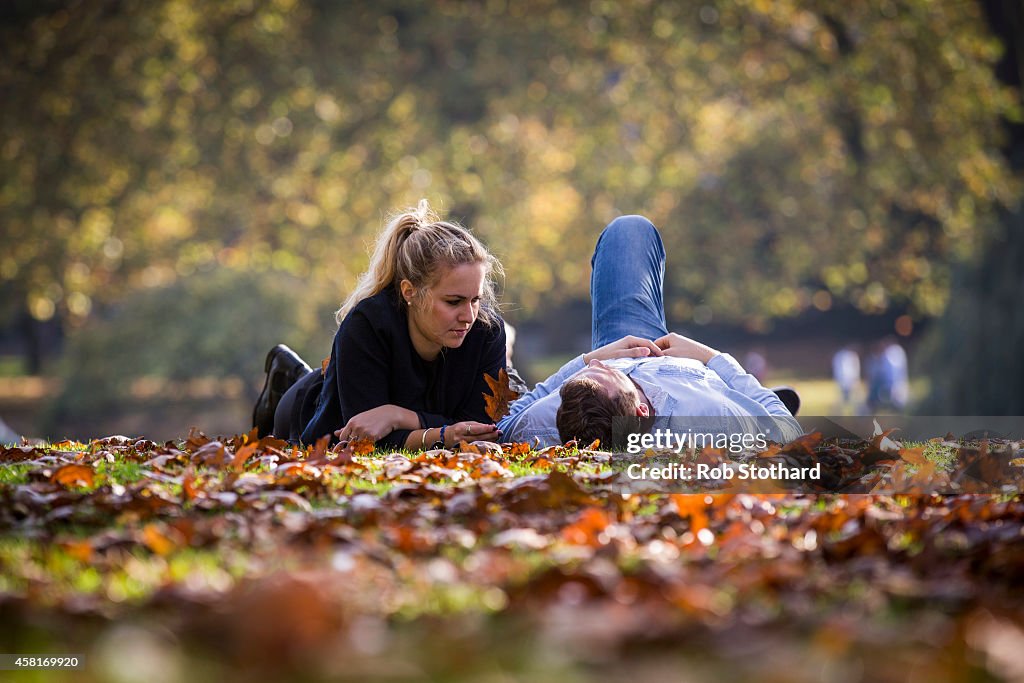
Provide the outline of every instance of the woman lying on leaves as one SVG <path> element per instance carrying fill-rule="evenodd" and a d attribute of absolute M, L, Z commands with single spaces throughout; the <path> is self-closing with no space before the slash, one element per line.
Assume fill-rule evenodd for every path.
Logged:
<path fill-rule="evenodd" d="M 502 270 L 500 264 L 468 230 L 454 223 L 439 220 L 423 199 L 416 208 L 393 216 L 377 239 L 368 268 L 336 314 L 339 326 L 326 370 L 312 370 L 284 344 L 272 349 L 266 360 L 267 379 L 254 412 L 254 424 L 261 436 L 269 433 L 308 445 L 331 433 L 340 441 L 370 439 L 380 447 L 417 449 L 468 440 L 495 440 L 501 435 L 484 410 L 485 373 L 495 377 L 506 364 L 505 324 L 497 313 L 492 275 Z"/>

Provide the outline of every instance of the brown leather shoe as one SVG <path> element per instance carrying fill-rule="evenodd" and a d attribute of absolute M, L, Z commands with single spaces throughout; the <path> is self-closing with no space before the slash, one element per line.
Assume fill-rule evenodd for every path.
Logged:
<path fill-rule="evenodd" d="M 253 426 L 257 428 L 259 438 L 271 434 L 273 430 L 275 411 L 284 393 L 296 382 L 312 370 L 294 351 L 284 344 L 278 344 L 268 353 L 265 363 L 266 381 L 253 410 Z"/>

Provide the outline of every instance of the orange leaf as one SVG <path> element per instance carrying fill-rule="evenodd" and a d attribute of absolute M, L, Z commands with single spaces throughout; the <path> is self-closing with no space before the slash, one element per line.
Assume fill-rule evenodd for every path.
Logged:
<path fill-rule="evenodd" d="M 51 482 L 56 483 L 69 488 L 75 486 L 93 487 L 94 481 L 94 472 L 92 468 L 84 465 L 71 464 L 60 467 L 51 476 Z"/>
<path fill-rule="evenodd" d="M 356 455 L 368 455 L 375 450 L 375 442 L 370 439 L 354 439 L 349 443 L 352 453 Z"/>
<path fill-rule="evenodd" d="M 239 448 L 234 457 L 231 463 L 231 469 L 237 472 L 243 471 L 245 463 L 251 455 L 257 451 L 257 445 L 252 443 L 251 444 Z"/>
<path fill-rule="evenodd" d="M 921 465 L 931 464 L 924 456 L 924 447 L 919 447 L 917 448 L 903 448 L 899 450 L 899 454 L 902 459 L 910 464 Z"/>
<path fill-rule="evenodd" d="M 177 547 L 177 543 L 162 532 L 156 524 L 147 524 L 142 531 L 142 542 L 155 553 L 162 556 L 170 553 Z"/>
<path fill-rule="evenodd" d="M 708 526 L 707 506 L 704 494 L 670 494 L 671 499 L 676 508 L 678 514 L 682 517 L 688 517 L 690 521 L 690 530 L 695 534 Z"/>
<path fill-rule="evenodd" d="M 491 393 L 484 392 L 485 409 L 489 417 L 496 422 L 509 413 L 509 404 L 521 395 L 517 392 L 511 389 L 507 371 L 503 368 L 499 370 L 497 379 L 493 378 L 488 374 L 484 373 L 484 379 Z"/>
<path fill-rule="evenodd" d="M 527 443 L 520 442 L 511 444 L 507 451 L 510 456 L 520 456 L 528 454 L 531 449 L 530 445 Z"/>
<path fill-rule="evenodd" d="M 198 494 L 198 491 L 195 486 L 195 482 L 196 478 L 191 467 L 183 474 L 182 485 L 182 489 L 186 500 L 189 501 L 195 500 Z"/>
<path fill-rule="evenodd" d="M 607 514 L 599 508 L 589 507 L 582 512 L 576 522 L 569 526 L 564 528 L 561 536 L 568 542 L 575 545 L 586 545 L 595 547 L 601 544 L 600 535 L 609 524 L 611 520 Z"/>
<path fill-rule="evenodd" d="M 85 540 L 75 540 L 62 543 L 61 546 L 67 554 L 73 557 L 83 563 L 92 563 L 94 550 L 91 540 Z"/>

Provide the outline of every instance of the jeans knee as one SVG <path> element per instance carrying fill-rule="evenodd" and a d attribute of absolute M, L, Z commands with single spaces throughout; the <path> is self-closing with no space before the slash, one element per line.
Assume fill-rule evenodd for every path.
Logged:
<path fill-rule="evenodd" d="M 636 215 L 624 215 L 613 220 L 606 226 L 599 239 L 599 243 L 610 239 L 625 245 L 637 245 L 649 240 L 660 246 L 661 242 L 660 234 L 652 222 L 644 216 Z"/>

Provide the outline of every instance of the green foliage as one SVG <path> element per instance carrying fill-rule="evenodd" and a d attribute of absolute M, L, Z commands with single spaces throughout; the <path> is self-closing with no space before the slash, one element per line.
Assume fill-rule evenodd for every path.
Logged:
<path fill-rule="evenodd" d="M 426 196 L 472 226 L 504 260 L 510 276 L 504 299 L 527 315 L 559 299 L 586 295 L 586 259 L 600 226 L 619 213 L 645 213 L 662 228 L 674 263 L 668 275 L 673 318 L 762 320 L 846 300 L 869 312 L 905 301 L 920 315 L 937 315 L 946 303 L 949 262 L 972 253 L 992 207 L 1010 202 L 1019 191 L 997 153 L 1000 116 L 1020 116 L 1019 97 L 995 82 L 991 66 L 1002 48 L 986 32 L 978 3 L 901 0 L 838 4 L 825 0 L 779 3 L 756 0 L 700 6 L 682 3 L 433 2 L 323 3 L 310 0 L 198 3 L 177 0 L 84 1 L 0 28 L 0 223 L 0 285 L 40 320 L 57 314 L 75 321 L 138 286 L 165 285 L 215 264 L 260 272 L 285 271 L 305 280 L 309 301 L 337 301 L 366 263 L 364 250 L 384 212 Z"/>
<path fill-rule="evenodd" d="M 146 381 L 180 391 L 182 383 L 198 379 L 244 378 L 248 382 L 260 378 L 264 355 L 276 343 L 285 342 L 306 353 L 313 348 L 327 348 L 327 341 L 316 336 L 327 331 L 326 316 L 315 317 L 298 304 L 302 296 L 302 284 L 289 276 L 234 272 L 225 268 L 198 273 L 172 285 L 134 292 L 106 315 L 92 321 L 71 337 L 59 371 L 64 387 L 52 409 L 54 419 L 96 418 L 111 410 L 124 410 L 137 402 Z"/>

